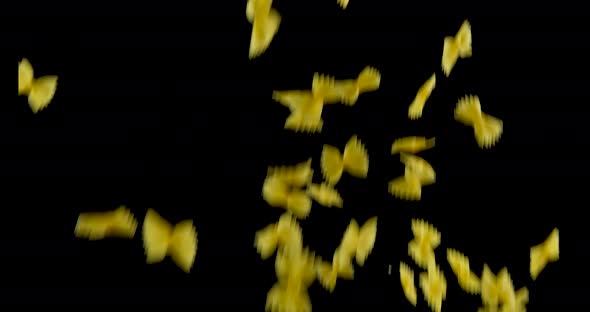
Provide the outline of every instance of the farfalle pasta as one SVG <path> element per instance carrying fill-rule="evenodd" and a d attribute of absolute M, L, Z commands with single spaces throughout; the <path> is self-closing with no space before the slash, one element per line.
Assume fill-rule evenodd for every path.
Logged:
<path fill-rule="evenodd" d="M 317 90 L 322 90 L 325 101 L 332 103 L 335 102 L 341 102 L 348 106 L 354 105 L 358 99 L 359 95 L 364 93 L 378 90 L 380 85 L 381 75 L 377 69 L 373 67 L 368 66 L 364 68 L 356 79 L 350 79 L 338 80 L 331 76 L 322 74 L 315 74 L 312 89 Z"/>
<path fill-rule="evenodd" d="M 456 250 L 452 249 L 447 249 L 447 260 L 450 266 L 458 281 L 459 286 L 465 291 L 470 294 L 479 294 L 481 290 L 481 282 L 479 278 L 475 273 L 471 271 L 469 261 L 467 257 Z"/>
<path fill-rule="evenodd" d="M 337 0 L 338 4 L 343 8 L 341 9 L 346 9 L 349 3 L 349 0 Z"/>
<path fill-rule="evenodd" d="M 299 218 L 306 218 L 309 214 L 311 210 L 312 202 L 310 197 L 307 192 L 303 187 L 311 182 L 313 175 L 313 171 L 311 168 L 311 159 L 293 166 L 271 167 L 268 171 L 268 175 L 263 184 L 262 194 L 263 198 L 269 205 L 273 207 L 286 209 Z"/>
<path fill-rule="evenodd" d="M 181 221 L 174 226 L 164 219 L 154 209 L 148 209 L 143 224 L 143 243 L 146 255 L 146 261 L 148 264 L 159 263 L 169 254 L 172 259 L 184 272 L 189 273 L 193 265 L 197 251 L 197 233 L 192 220 Z"/>
<path fill-rule="evenodd" d="M 442 302 L 446 299 L 447 285 L 446 280 L 444 274 L 440 268 L 434 263 L 430 263 L 428 267 L 427 272 L 420 273 L 419 280 L 419 284 L 424 296 L 426 301 L 431 309 L 435 312 L 440 312 L 442 309 Z"/>
<path fill-rule="evenodd" d="M 550 234 L 544 242 L 538 245 L 531 248 L 530 253 L 530 274 L 533 280 L 536 280 L 539 274 L 545 267 L 549 262 L 554 262 L 559 260 L 559 231 L 556 227 Z"/>
<path fill-rule="evenodd" d="M 442 60 L 442 69 L 444 74 L 448 77 L 459 58 L 468 58 L 472 56 L 472 42 L 471 25 L 466 19 L 462 24 L 458 32 L 455 36 L 448 36 L 444 38 L 444 42 Z"/>
<path fill-rule="evenodd" d="M 408 301 L 415 307 L 417 303 L 417 291 L 414 280 L 414 273 L 412 269 L 406 264 L 400 261 L 400 269 L 399 267 L 400 275 L 400 280 L 403 292 Z"/>
<path fill-rule="evenodd" d="M 333 256 L 332 263 L 330 263 L 323 261 L 318 261 L 317 274 L 319 282 L 324 288 L 330 292 L 333 292 L 336 286 L 337 278 L 342 278 L 350 280 L 354 278 L 354 268 L 352 262 L 352 257 L 339 247 L 335 251 Z"/>
<path fill-rule="evenodd" d="M 391 149 L 391 154 L 404 153 L 408 153 L 415 154 L 422 151 L 433 148 L 435 145 L 435 138 L 430 138 L 414 136 L 409 136 L 396 139 L 393 143 Z"/>
<path fill-rule="evenodd" d="M 34 79 L 34 70 L 30 62 L 25 58 L 19 62 L 18 71 L 18 95 L 23 95 L 28 96 L 28 103 L 34 114 L 44 109 L 50 103 L 54 96 L 56 91 L 58 77 L 54 75 L 44 76 Z"/>
<path fill-rule="evenodd" d="M 80 214 L 77 221 L 74 232 L 76 237 L 85 238 L 91 240 L 98 240 L 107 237 L 133 238 L 135 234 L 138 224 L 133 214 L 125 206 L 121 206 L 115 210 L 104 212 L 89 212 Z"/>
<path fill-rule="evenodd" d="M 246 8 L 246 15 L 249 22 L 253 24 L 253 26 L 250 43 L 249 54 L 250 59 L 257 57 L 266 51 L 275 35 L 278 31 L 281 21 L 281 16 L 276 10 L 272 8 L 272 0 L 248 0 Z"/>
<path fill-rule="evenodd" d="M 410 105 L 408 109 L 408 116 L 411 120 L 415 120 L 421 118 L 423 113 L 424 105 L 425 107 L 426 102 L 430 96 L 436 85 L 436 74 L 434 73 L 419 89 L 413 101 Z"/>
<path fill-rule="evenodd" d="M 317 184 L 311 183 L 307 188 L 307 192 L 310 197 L 321 205 L 329 208 L 332 207 L 342 208 L 343 203 L 343 199 L 335 188 L 331 185 L 326 183 Z"/>
<path fill-rule="evenodd" d="M 513 282 L 507 269 L 508 268 L 503 268 L 495 277 L 487 264 L 484 264 L 484 266 L 481 278 L 481 294 L 483 305 L 484 306 L 478 310 L 483 311 L 522 312 L 527 311 L 525 307 L 528 302 L 528 291 L 526 288 L 522 288 L 518 291 L 515 292 Z"/>
<path fill-rule="evenodd" d="M 405 171 L 403 176 L 393 179 L 389 184 L 389 193 L 398 198 L 403 200 L 416 201 L 421 200 L 422 190 L 422 186 L 433 184 L 436 180 L 436 175 L 432 166 L 425 160 L 417 156 L 404 153 L 400 153 L 400 159 L 405 165 Z"/>
<path fill-rule="evenodd" d="M 440 245 L 441 235 L 439 231 L 430 224 L 423 220 L 417 219 L 412 219 L 411 224 L 411 229 L 414 237 L 408 244 L 408 253 L 417 265 L 426 270 L 432 263 L 435 263 L 435 255 L 434 250 Z"/>
<path fill-rule="evenodd" d="M 291 114 L 287 118 L 284 125 L 284 128 L 295 132 L 316 133 L 321 132 L 323 125 L 322 115 L 324 102 L 323 103 L 323 98 L 314 94 L 310 91 L 296 90 L 291 90 L 287 91 L 273 91 L 273 99 L 278 102 L 287 107 L 291 110 Z"/>
<path fill-rule="evenodd" d="M 294 246 L 293 248 L 299 249 L 302 248 L 303 240 L 302 230 L 297 222 L 289 212 L 282 214 L 277 223 L 271 224 L 264 228 L 256 232 L 254 245 L 263 260 L 268 258 L 273 255 L 277 248 L 289 246 Z"/>
<path fill-rule="evenodd" d="M 345 171 L 351 175 L 358 178 L 366 178 L 369 170 L 369 157 L 365 146 L 355 135 L 346 143 L 343 154 L 341 154 L 338 148 L 330 145 L 324 145 L 321 156 L 321 167 L 324 178 L 330 185 L 336 185 Z"/>
<path fill-rule="evenodd" d="M 481 149 L 491 148 L 498 142 L 503 132 L 503 122 L 499 119 L 482 112 L 480 100 L 477 96 L 471 95 L 466 95 L 458 101 L 455 111 L 455 119 L 465 125 L 473 127 L 476 140 Z"/>
<path fill-rule="evenodd" d="M 356 220 L 352 219 L 344 234 L 340 247 L 345 255 L 354 255 L 358 265 L 363 266 L 366 260 L 373 249 L 376 240 L 377 228 L 377 217 L 372 217 L 365 222 L 360 229 Z"/>

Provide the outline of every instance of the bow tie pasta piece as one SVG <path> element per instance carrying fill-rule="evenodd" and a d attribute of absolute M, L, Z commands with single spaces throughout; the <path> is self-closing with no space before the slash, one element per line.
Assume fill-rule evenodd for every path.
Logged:
<path fill-rule="evenodd" d="M 535 280 L 539 274 L 545 267 L 549 262 L 554 262 L 559 260 L 559 231 L 556 227 L 550 234 L 544 242 L 538 245 L 531 248 L 530 253 L 530 274 L 533 280 Z"/>
<path fill-rule="evenodd" d="M 284 248 L 287 246 L 291 246 L 291 248 L 302 248 L 302 229 L 290 213 L 284 213 L 279 219 L 278 223 L 271 224 L 255 233 L 255 247 L 263 260 L 269 258 L 275 251 L 277 247 Z"/>
<path fill-rule="evenodd" d="M 498 312 L 526 312 L 526 304 L 528 303 L 529 297 L 528 289 L 525 286 L 517 291 L 509 294 L 509 297 L 505 303 L 501 307 Z"/>
<path fill-rule="evenodd" d="M 74 233 L 76 237 L 85 238 L 92 240 L 98 240 L 109 236 L 113 236 L 125 238 L 133 238 L 138 224 L 132 213 L 124 206 L 121 206 L 114 211 L 102 212 L 81 213 L 78 218 Z"/>
<path fill-rule="evenodd" d="M 265 179 L 262 192 L 263 199 L 272 207 L 281 208 L 285 209 L 291 212 L 299 218 L 304 219 L 309 215 L 312 204 L 311 199 L 305 191 L 292 188 L 276 176 L 272 176 L 269 178 Z"/>
<path fill-rule="evenodd" d="M 426 301 L 431 309 L 435 312 L 440 312 L 442 309 L 442 303 L 446 298 L 447 285 L 446 280 L 443 273 L 438 266 L 433 263 L 429 266 L 427 272 L 420 273 L 419 279 L 419 283 Z"/>
<path fill-rule="evenodd" d="M 299 163 L 293 166 L 283 166 L 269 167 L 267 175 L 269 177 L 275 177 L 286 184 L 292 186 L 298 187 L 302 187 L 311 183 L 312 177 L 313 177 L 312 160 L 310 157 L 307 161 Z"/>
<path fill-rule="evenodd" d="M 447 249 L 447 260 L 453 272 L 457 278 L 459 286 L 465 291 L 470 294 L 479 294 L 481 289 L 481 282 L 479 278 L 476 274 L 472 272 L 470 268 L 469 259 L 464 255 L 457 251 L 453 249 Z"/>
<path fill-rule="evenodd" d="M 313 184 L 313 183 L 308 186 L 307 191 L 308 195 L 317 202 L 321 205 L 329 208 L 333 207 L 342 208 L 343 200 L 337 190 L 332 186 L 326 183 L 318 184 Z"/>
<path fill-rule="evenodd" d="M 342 251 L 345 255 L 355 255 L 356 261 L 359 266 L 363 266 L 374 246 L 376 240 L 377 228 L 377 217 L 372 217 L 365 222 L 360 229 L 356 220 L 352 219 L 344 234 L 340 247 Z"/>
<path fill-rule="evenodd" d="M 469 22 L 465 19 L 459 30 L 455 37 L 450 36 L 444 37 L 444 42 L 442 60 L 442 69 L 444 74 L 448 77 L 459 58 L 467 58 L 472 56 L 472 40 L 471 27 Z"/>
<path fill-rule="evenodd" d="M 408 243 L 408 253 L 415 263 L 422 268 L 426 269 L 433 263 L 435 263 L 435 255 L 434 250 L 439 246 L 441 237 L 440 234 L 433 226 L 422 220 L 416 219 L 412 219 L 411 226 L 414 237 L 415 238 Z"/>
<path fill-rule="evenodd" d="M 424 107 L 427 101 L 435 87 L 436 83 L 436 74 L 433 74 L 419 89 L 415 98 L 408 108 L 408 117 L 412 120 L 416 120 L 422 117 Z"/>
<path fill-rule="evenodd" d="M 415 154 L 422 151 L 435 147 L 435 138 L 426 139 L 426 137 L 410 136 L 407 137 L 399 138 L 394 141 L 391 148 L 391 154 L 404 153 L 408 153 Z"/>
<path fill-rule="evenodd" d="M 396 178 L 389 182 L 389 188 L 388 186 L 389 193 L 399 199 L 413 201 L 417 201 L 421 199 L 421 190 L 422 186 L 420 183 L 420 178 L 414 173 L 410 172 L 406 172 L 407 175 Z"/>
<path fill-rule="evenodd" d="M 272 312 L 283 312 L 287 311 L 292 312 L 312 312 L 312 304 L 307 291 L 302 291 L 297 293 L 289 290 L 284 284 L 276 283 L 267 294 L 265 309 L 265 311 Z"/>
<path fill-rule="evenodd" d="M 419 241 L 423 241 L 434 248 L 438 247 L 441 241 L 441 234 L 434 226 L 427 222 L 421 219 L 411 219 L 411 229 L 415 239 Z"/>
<path fill-rule="evenodd" d="M 315 72 L 313 76 L 312 85 L 312 92 L 315 96 L 323 99 L 324 104 L 335 104 L 340 102 L 342 97 L 340 90 L 336 86 L 336 81 L 335 77 Z"/>
<path fill-rule="evenodd" d="M 18 95 L 24 95 L 28 96 L 28 103 L 34 114 L 45 108 L 50 103 L 54 96 L 56 91 L 58 77 L 53 75 L 51 76 L 45 76 L 35 79 L 33 67 L 27 59 L 22 59 L 19 64 L 18 73 Z"/>
<path fill-rule="evenodd" d="M 341 9 L 346 9 L 349 2 L 349 0 L 337 0 L 338 4 L 343 8 Z"/>
<path fill-rule="evenodd" d="M 324 288 L 330 292 L 334 291 L 338 277 L 350 280 L 354 278 L 354 270 L 351 257 L 346 254 L 341 248 L 337 248 L 334 253 L 332 263 L 328 263 L 323 261 L 320 261 L 317 268 L 317 273 L 318 279 L 320 283 Z"/>
<path fill-rule="evenodd" d="M 403 262 L 400 262 L 400 279 L 403 291 L 408 301 L 415 307 L 417 303 L 417 292 L 414 281 L 414 273 L 412 269 L 407 265 Z"/>
<path fill-rule="evenodd" d="M 503 122 L 499 119 L 489 115 L 485 114 L 481 111 L 481 104 L 478 96 L 466 95 L 458 101 L 455 111 L 455 119 L 465 125 L 473 127 L 476 140 L 481 149 L 487 149 L 493 147 L 499 140 L 503 132 Z"/>
<path fill-rule="evenodd" d="M 156 212 L 152 209 L 148 209 L 143 224 L 143 240 L 146 256 L 146 261 L 148 264 L 159 263 L 169 254 L 174 261 L 184 272 L 189 273 L 193 265 L 197 250 L 197 234 L 195 229 L 191 220 L 182 221 L 174 226 L 169 223 L 165 220 Z"/>
<path fill-rule="evenodd" d="M 528 303 L 528 289 L 522 288 L 515 293 L 513 282 L 507 269 L 508 268 L 503 268 L 496 277 L 485 263 L 484 268 L 481 279 L 481 289 L 482 301 L 485 306 L 478 310 L 482 311 L 518 312 L 522 312 L 526 311 L 526 303 Z"/>
<path fill-rule="evenodd" d="M 406 175 L 414 175 L 418 176 L 421 185 L 430 185 L 436 182 L 436 174 L 433 168 L 427 161 L 420 157 L 405 153 L 401 153 L 400 158 L 401 162 L 405 164 L 406 168 Z"/>
<path fill-rule="evenodd" d="M 330 76 L 319 74 L 315 74 L 314 84 L 311 89 L 318 90 L 322 90 L 322 94 L 329 103 L 334 103 L 339 101 L 348 106 L 354 106 L 360 94 L 378 90 L 380 85 L 381 75 L 379 71 L 373 67 L 367 66 L 362 70 L 357 79 L 349 79 L 337 80 Z"/>
<path fill-rule="evenodd" d="M 328 184 L 335 185 L 340 179 L 344 171 L 357 178 L 366 178 L 369 170 L 369 157 L 366 148 L 362 142 L 354 135 L 346 144 L 342 155 L 338 149 L 338 148 L 328 145 L 324 145 L 321 156 L 321 167 L 323 176 Z"/>
<path fill-rule="evenodd" d="M 285 123 L 284 128 L 290 130 L 297 132 L 305 132 L 312 133 L 321 132 L 323 125 L 322 115 L 324 102 L 322 97 L 315 94 L 311 91 L 295 90 L 288 91 L 273 91 L 273 99 L 283 105 L 289 108 L 291 112 Z"/>
<path fill-rule="evenodd" d="M 274 9 L 272 9 L 272 0 L 249 0 L 247 4 L 246 11 L 247 18 L 253 25 L 249 53 L 249 58 L 252 59 L 257 57 L 266 51 L 275 35 L 278 31 L 281 21 L 281 15 Z"/>
<path fill-rule="evenodd" d="M 314 282 L 316 269 L 315 256 L 307 249 L 301 249 L 280 250 L 278 251 L 275 265 L 279 281 L 269 292 L 267 296 L 266 307 L 266 311 L 311 311 L 311 302 L 307 293 L 307 288 Z"/>

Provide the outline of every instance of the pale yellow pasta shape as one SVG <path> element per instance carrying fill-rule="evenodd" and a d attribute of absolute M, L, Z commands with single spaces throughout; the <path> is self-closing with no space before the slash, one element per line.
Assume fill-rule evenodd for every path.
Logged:
<path fill-rule="evenodd" d="M 422 241 L 426 241 L 430 245 L 434 247 L 438 247 L 441 241 L 441 233 L 431 224 L 421 219 L 411 219 L 411 229 L 415 239 Z"/>
<path fill-rule="evenodd" d="M 85 238 L 91 240 L 96 240 L 111 236 L 125 238 L 133 238 L 138 224 L 133 214 L 124 206 L 121 206 L 115 210 L 104 212 L 97 212 L 81 213 L 78 218 L 75 228 L 74 233 L 76 237 Z"/>
<path fill-rule="evenodd" d="M 307 217 L 311 211 L 312 203 L 311 199 L 305 190 L 297 188 L 297 184 L 302 185 L 310 181 L 313 173 L 311 169 L 311 161 L 309 161 L 290 168 L 281 167 L 277 168 L 269 168 L 270 177 L 266 178 L 263 184 L 262 195 L 263 199 L 272 207 L 285 209 L 289 211 L 299 218 L 303 219 Z"/>
<path fill-rule="evenodd" d="M 370 253 L 372 252 L 376 240 L 377 230 L 377 217 L 372 217 L 365 222 L 360 229 L 356 220 L 352 219 L 344 234 L 340 247 L 345 255 L 354 255 L 359 266 L 363 266 Z"/>
<path fill-rule="evenodd" d="M 400 275 L 400 280 L 403 292 L 408 301 L 415 307 L 417 303 L 417 291 L 415 286 L 414 277 L 414 273 L 409 266 L 402 262 L 400 262 L 400 269 L 399 267 Z"/>
<path fill-rule="evenodd" d="M 346 9 L 349 3 L 349 0 L 337 0 L 338 4 L 343 8 L 341 9 Z"/>
<path fill-rule="evenodd" d="M 312 304 L 307 291 L 295 292 L 291 291 L 284 284 L 276 283 L 267 294 L 265 311 L 272 312 L 312 312 Z"/>
<path fill-rule="evenodd" d="M 315 184 L 311 183 L 307 188 L 307 192 L 309 196 L 321 205 L 327 207 L 333 207 L 342 208 L 343 202 L 342 198 L 338 192 L 333 186 L 326 183 L 319 184 Z"/>
<path fill-rule="evenodd" d="M 401 153 L 400 158 L 401 162 L 405 164 L 406 168 L 405 176 L 411 175 L 415 175 L 419 177 L 420 184 L 423 186 L 426 185 L 430 185 L 436 182 L 436 174 L 434 168 L 427 161 L 420 157 L 413 155 L 405 153 Z"/>
<path fill-rule="evenodd" d="M 420 273 L 419 280 L 419 284 L 424 296 L 426 301 L 431 309 L 435 312 L 441 312 L 442 308 L 442 302 L 446 299 L 447 285 L 446 280 L 443 273 L 438 266 L 433 263 L 428 267 L 427 272 Z"/>
<path fill-rule="evenodd" d="M 317 273 L 318 279 L 320 283 L 324 288 L 330 292 L 334 291 L 338 277 L 346 279 L 353 279 L 354 275 L 354 269 L 352 263 L 351 257 L 345 254 L 341 248 L 337 248 L 334 253 L 332 263 L 321 261 L 317 264 Z"/>
<path fill-rule="evenodd" d="M 323 97 L 313 93 L 312 91 L 296 90 L 291 90 L 287 91 L 273 91 L 273 99 L 290 109 L 291 113 L 287 118 L 284 128 L 290 130 L 297 132 L 305 132 L 312 133 L 321 132 L 323 125 L 322 115 L 324 102 Z"/>
<path fill-rule="evenodd" d="M 272 0 L 251 0 L 247 3 L 246 14 L 248 19 L 253 25 L 252 33 L 250 43 L 249 58 L 252 59 L 257 57 L 266 51 L 275 35 L 278 31 L 281 21 L 281 15 L 274 9 L 272 9 Z"/>
<path fill-rule="evenodd" d="M 267 175 L 269 177 L 275 177 L 283 182 L 288 185 L 296 187 L 302 187 L 307 185 L 311 182 L 314 172 L 312 168 L 312 159 L 310 158 L 303 162 L 298 163 L 292 166 L 279 166 L 269 167 Z"/>
<path fill-rule="evenodd" d="M 290 187 L 283 181 L 280 178 L 273 176 L 265 179 L 263 184 L 262 195 L 263 198 L 270 206 L 280 208 L 286 208 L 288 200 L 290 193 Z"/>
<path fill-rule="evenodd" d="M 369 157 L 366 148 L 362 142 L 355 135 L 346 143 L 343 154 L 341 154 L 338 148 L 328 145 L 324 145 L 321 156 L 321 165 L 322 173 L 327 183 L 334 186 L 340 179 L 344 171 L 357 178 L 366 178 L 369 170 Z"/>
<path fill-rule="evenodd" d="M 435 147 L 435 138 L 426 139 L 426 137 L 410 136 L 407 137 L 399 138 L 394 141 L 391 148 L 391 154 L 404 153 L 408 153 L 415 154 L 422 151 Z"/>
<path fill-rule="evenodd" d="M 459 58 L 467 58 L 472 56 L 472 42 L 471 27 L 469 22 L 466 19 L 462 24 L 458 32 L 454 37 L 448 36 L 444 38 L 443 53 L 441 62 L 443 73 L 448 77 Z"/>
<path fill-rule="evenodd" d="M 440 232 L 430 224 L 423 220 L 419 219 L 412 219 L 411 223 L 411 227 L 414 237 L 415 238 L 408 243 L 408 253 L 415 263 L 422 268 L 427 269 L 431 264 L 435 263 L 435 255 L 434 250 L 439 246 L 441 237 Z"/>
<path fill-rule="evenodd" d="M 197 234 L 195 229 L 191 220 L 182 221 L 173 226 L 165 220 L 156 212 L 152 209 L 148 209 L 143 224 L 143 242 L 146 255 L 146 262 L 149 264 L 161 262 L 168 254 L 180 268 L 188 274 L 191 270 L 197 251 Z"/>
<path fill-rule="evenodd" d="M 413 101 L 410 105 L 408 109 L 408 117 L 412 120 L 418 119 L 422 117 L 424 107 L 427 101 L 435 87 L 436 83 L 436 74 L 434 73 L 419 89 Z"/>
<path fill-rule="evenodd" d="M 452 249 L 447 249 L 447 260 L 450 266 L 458 281 L 459 286 L 465 291 L 470 294 L 479 294 L 481 290 L 481 282 L 479 278 L 475 273 L 471 271 L 469 261 L 467 257 L 456 250 Z"/>
<path fill-rule="evenodd" d="M 357 79 L 349 79 L 337 80 L 330 76 L 315 73 L 317 77 L 323 77 L 322 86 L 328 102 L 333 103 L 337 99 L 347 106 L 351 106 L 355 104 L 360 94 L 377 90 L 380 85 L 381 75 L 379 71 L 373 67 L 367 66 L 362 70 Z"/>
<path fill-rule="evenodd" d="M 394 179 L 389 182 L 388 190 L 390 194 L 394 196 L 399 199 L 411 201 L 417 201 L 421 199 L 421 194 L 422 186 L 420 182 L 420 177 L 417 175 L 410 172 L 403 176 Z"/>
<path fill-rule="evenodd" d="M 309 196 L 305 191 L 301 190 L 293 190 L 289 195 L 287 202 L 287 209 L 294 214 L 297 218 L 301 219 L 305 219 L 309 214 L 311 210 L 312 204 L 311 198 Z"/>
<path fill-rule="evenodd" d="M 302 237 L 303 237 L 301 228 L 291 213 L 283 213 L 277 223 L 273 223 L 262 229 L 256 232 L 254 245 L 261 256 L 262 259 L 267 259 L 275 252 L 277 248 L 284 248 L 288 247 L 290 248 L 301 249 L 303 244 Z"/>
<path fill-rule="evenodd" d="M 530 274 L 533 280 L 536 280 L 539 274 L 545 267 L 549 262 L 554 262 L 559 260 L 559 231 L 556 227 L 550 234 L 544 242 L 531 248 L 530 253 Z"/>
<path fill-rule="evenodd" d="M 34 71 L 32 66 L 28 60 L 25 58 L 19 62 L 18 73 L 18 95 L 24 95 L 28 96 L 28 103 L 34 114 L 44 109 L 50 103 L 54 96 L 56 91 L 58 77 L 54 75 L 41 77 L 36 79 L 34 77 Z"/>
<path fill-rule="evenodd" d="M 356 253 L 356 249 L 358 244 L 360 229 L 358 224 L 355 219 L 351 219 L 351 220 L 344 233 L 341 242 L 340 247 L 344 252 L 345 254 L 352 255 Z"/>
<path fill-rule="evenodd" d="M 494 146 L 500 139 L 503 132 L 503 122 L 499 119 L 481 112 L 481 104 L 479 98 L 473 95 L 466 95 L 458 101 L 455 111 L 455 119 L 465 125 L 473 127 L 476 140 L 481 149 L 488 149 Z"/>

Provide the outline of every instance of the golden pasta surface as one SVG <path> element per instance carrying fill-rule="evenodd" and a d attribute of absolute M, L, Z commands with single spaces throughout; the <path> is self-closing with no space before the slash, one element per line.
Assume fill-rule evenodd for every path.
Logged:
<path fill-rule="evenodd" d="M 126 207 L 122 206 L 113 211 L 81 213 L 78 218 L 75 228 L 75 237 L 86 238 L 90 240 L 96 240 L 111 236 L 126 238 L 133 238 L 135 234 L 138 224 L 133 214 Z"/>
<path fill-rule="evenodd" d="M 459 58 L 467 58 L 472 56 L 472 43 L 471 26 L 469 21 L 465 20 L 457 33 L 454 37 L 448 36 L 444 38 L 444 42 L 442 60 L 442 69 L 444 74 L 448 77 Z"/>
<path fill-rule="evenodd" d="M 34 79 L 34 71 L 30 62 L 26 59 L 22 59 L 18 67 L 18 95 L 24 95 L 28 96 L 28 103 L 34 114 L 44 109 L 50 103 L 54 96 L 57 88 L 57 81 L 58 77 L 53 75 L 49 76 L 44 76 Z"/>
<path fill-rule="evenodd" d="M 257 57 L 266 51 L 275 35 L 278 31 L 281 21 L 281 16 L 276 10 L 272 8 L 272 0 L 248 0 L 246 10 L 246 15 L 248 20 L 253 25 L 249 51 L 249 58 L 252 59 Z"/>
<path fill-rule="evenodd" d="M 538 245 L 531 248 L 530 253 L 530 275 L 534 281 L 549 262 L 554 262 L 559 260 L 559 231 L 556 227 L 550 234 L 544 242 Z"/>
<path fill-rule="evenodd" d="M 408 109 L 408 117 L 413 120 L 418 119 L 422 117 L 424 107 L 427 101 L 430 96 L 436 85 L 436 74 L 433 74 L 419 89 L 416 95 L 414 101 L 410 105 Z"/>
<path fill-rule="evenodd" d="M 322 173 L 325 179 L 329 184 L 334 185 L 338 182 L 345 171 L 351 175 L 358 178 L 366 178 L 369 170 L 369 157 L 365 146 L 356 136 L 352 136 L 350 140 L 346 144 L 342 155 L 336 146 L 324 145 L 321 156 L 321 165 Z"/>

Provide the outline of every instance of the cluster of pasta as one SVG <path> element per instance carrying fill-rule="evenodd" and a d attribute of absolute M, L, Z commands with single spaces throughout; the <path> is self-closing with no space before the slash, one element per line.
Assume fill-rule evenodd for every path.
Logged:
<path fill-rule="evenodd" d="M 185 220 L 173 225 L 160 216 L 154 209 L 148 209 L 144 219 L 142 228 L 143 244 L 146 256 L 146 263 L 150 264 L 162 262 L 166 256 L 170 256 L 173 260 L 184 272 L 189 273 L 193 265 L 197 250 L 197 233 L 192 220 Z M 99 240 L 108 237 L 117 237 L 130 239 L 134 238 L 138 223 L 133 215 L 127 207 L 122 206 L 112 211 L 80 213 L 75 228 L 75 236 L 91 240 Z"/>

